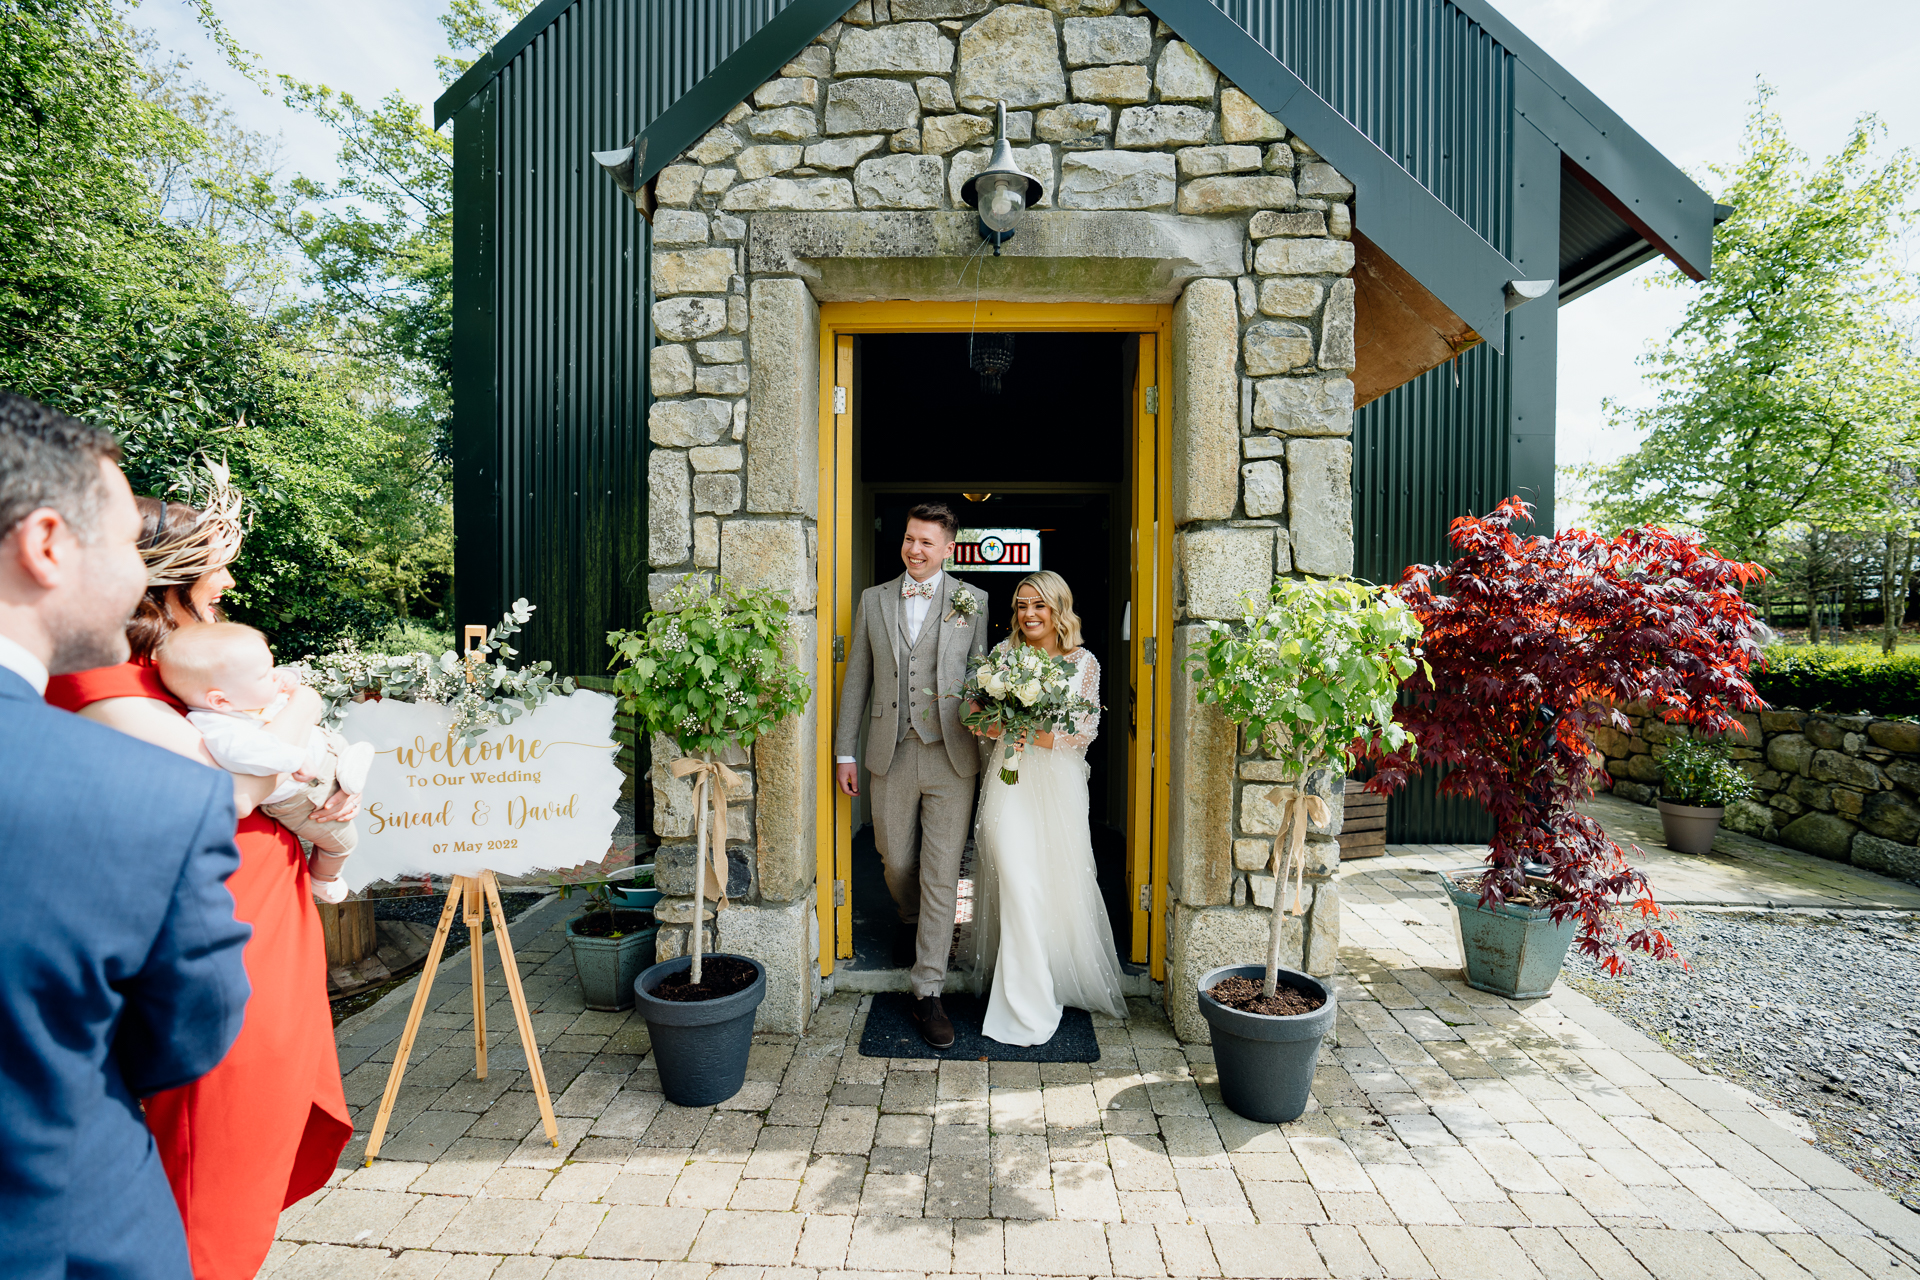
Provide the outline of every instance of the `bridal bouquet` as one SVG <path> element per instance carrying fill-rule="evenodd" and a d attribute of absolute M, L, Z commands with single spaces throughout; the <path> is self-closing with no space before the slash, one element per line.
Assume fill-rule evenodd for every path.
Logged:
<path fill-rule="evenodd" d="M 968 675 L 959 696 L 981 707 L 962 716 L 965 724 L 977 730 L 999 725 L 1009 737 L 1034 732 L 1071 732 L 1073 718 L 1098 710 L 1096 704 L 1072 691 L 1077 672 L 1074 663 L 1063 657 L 1054 657 L 1027 643 L 1012 643 L 970 660 Z M 1010 744 L 999 772 L 1003 783 L 1018 784 L 1024 742 Z"/>

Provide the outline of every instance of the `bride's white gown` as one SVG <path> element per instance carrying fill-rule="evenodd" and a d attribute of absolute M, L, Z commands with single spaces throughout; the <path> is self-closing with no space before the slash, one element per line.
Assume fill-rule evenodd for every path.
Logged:
<path fill-rule="evenodd" d="M 982 1029 L 988 1037 L 1012 1045 L 1038 1045 L 1052 1038 L 1066 1005 L 1124 1018 L 1126 1012 L 1111 926 L 1098 888 L 1090 838 L 1087 748 L 1098 732 L 1098 711 L 1077 719 L 1073 735 L 1056 735 L 1054 748 L 1027 747 L 1016 784 L 1003 783 L 998 774 L 1006 742 L 997 742 L 984 771 L 985 783 L 976 826 L 975 915 L 972 967 L 982 980 L 992 974 L 991 994 Z M 1091 702 L 1099 703 L 1099 665 L 1084 647 L 1068 655 L 1079 670 L 1077 691 Z"/>

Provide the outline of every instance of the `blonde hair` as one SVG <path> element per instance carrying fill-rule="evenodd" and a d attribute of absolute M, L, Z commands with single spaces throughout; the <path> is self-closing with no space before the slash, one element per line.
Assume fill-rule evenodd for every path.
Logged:
<path fill-rule="evenodd" d="M 1014 589 L 1014 596 L 1025 586 L 1032 585 L 1052 611 L 1056 635 L 1064 651 L 1071 652 L 1083 644 L 1081 621 L 1074 609 L 1072 591 L 1062 576 L 1050 570 L 1041 570 L 1023 577 Z"/>
<path fill-rule="evenodd" d="M 271 649 L 263 632 L 251 627 L 231 621 L 180 627 L 168 634 L 153 654 L 164 684 L 176 695 L 193 706 L 211 689 L 220 688 L 239 656 L 237 645 L 254 640 L 267 650 L 271 662 Z"/>

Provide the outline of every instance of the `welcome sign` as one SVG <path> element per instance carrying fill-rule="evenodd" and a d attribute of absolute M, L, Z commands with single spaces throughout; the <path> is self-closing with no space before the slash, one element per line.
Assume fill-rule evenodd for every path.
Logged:
<path fill-rule="evenodd" d="M 452 728 L 454 712 L 445 707 L 389 699 L 354 704 L 340 730 L 350 741 L 371 743 L 377 751 L 357 818 L 359 842 L 341 874 L 354 891 L 372 882 L 425 874 L 473 876 L 486 869 L 505 876 L 568 868 L 606 857 L 618 817 L 615 808 L 623 781 L 612 731 L 615 699 L 594 691 L 551 698 L 531 713 L 464 744 Z"/>

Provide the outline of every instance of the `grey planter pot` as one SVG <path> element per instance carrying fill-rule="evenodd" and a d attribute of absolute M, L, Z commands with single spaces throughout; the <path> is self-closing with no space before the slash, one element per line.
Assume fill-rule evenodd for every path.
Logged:
<path fill-rule="evenodd" d="M 1323 1037 L 1333 1026 L 1337 1006 L 1332 988 L 1305 974 L 1283 969 L 1277 972 L 1281 984 L 1323 997 L 1324 1005 L 1310 1013 L 1285 1017 L 1250 1013 L 1221 1004 L 1206 993 L 1219 980 L 1237 976 L 1263 981 L 1266 969 L 1262 964 L 1218 967 L 1200 977 L 1198 1005 L 1210 1028 L 1222 1099 L 1233 1112 L 1256 1122 L 1282 1124 L 1298 1118 L 1306 1109 Z"/>
<path fill-rule="evenodd" d="M 1724 807 L 1693 806 L 1660 799 L 1656 804 L 1662 818 L 1664 841 L 1668 848 L 1685 854 L 1704 855 L 1710 853 L 1724 813 Z"/>
<path fill-rule="evenodd" d="M 711 1106 L 733 1097 L 743 1087 L 757 1010 L 766 992 L 766 969 L 757 959 L 725 953 L 710 953 L 703 959 L 728 958 L 751 963 L 757 972 L 753 984 L 741 991 L 715 1000 L 685 1003 L 658 999 L 650 993 L 665 977 L 691 969 L 691 957 L 684 956 L 658 963 L 642 973 L 633 984 L 637 1006 L 648 1025 L 652 1047 L 666 1099 L 682 1107 Z"/>
<path fill-rule="evenodd" d="M 1482 871 L 1480 867 L 1436 872 L 1456 909 L 1457 932 L 1467 984 L 1477 989 L 1514 999 L 1538 999 L 1547 995 L 1556 981 L 1579 923 L 1575 918 L 1555 925 L 1547 909 L 1508 903 L 1493 911 L 1480 906 L 1478 892 L 1461 888 L 1452 877 Z"/>
<path fill-rule="evenodd" d="M 567 933 L 587 1009 L 617 1011 L 633 1006 L 633 983 L 641 972 L 654 963 L 657 925 L 627 933 L 618 938 L 598 938 L 576 934 L 574 928 L 577 918 L 567 921 Z"/>

